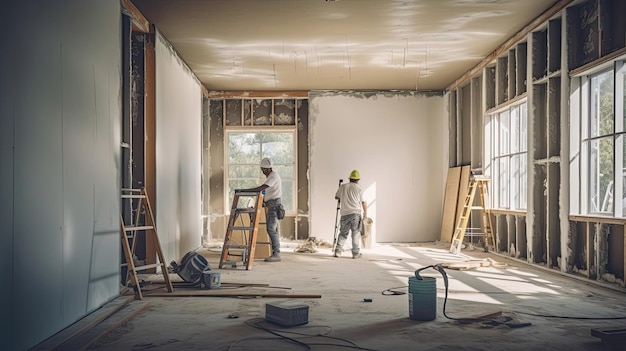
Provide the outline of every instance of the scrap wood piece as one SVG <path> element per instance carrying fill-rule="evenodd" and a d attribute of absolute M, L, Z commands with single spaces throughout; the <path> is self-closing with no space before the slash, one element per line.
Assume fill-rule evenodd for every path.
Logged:
<path fill-rule="evenodd" d="M 150 292 L 143 297 L 223 297 L 246 298 L 321 298 L 321 295 L 313 294 L 281 294 L 258 292 L 259 293 L 251 292 L 248 293 L 236 292 L 214 291 L 210 290 L 194 290 L 190 291 L 176 291 L 172 293 L 154 292 Z"/>
<path fill-rule="evenodd" d="M 615 327 L 611 328 L 593 328 L 590 330 L 592 336 L 597 337 L 601 339 L 602 343 L 608 346 L 613 346 L 624 345 L 626 342 L 626 327 Z"/>
<path fill-rule="evenodd" d="M 220 282 L 220 287 L 234 288 L 255 287 L 279 288 L 277 287 L 272 287 L 268 284 L 260 283 L 236 283 Z M 183 282 L 173 282 L 174 287 L 183 288 L 200 288 L 201 284 L 200 282 L 195 283 Z M 153 284 L 157 284 L 161 285 L 166 283 L 162 282 L 153 282 Z M 285 289 L 291 289 L 289 288 L 282 288 Z"/>
<path fill-rule="evenodd" d="M 483 267 L 493 267 L 500 268 L 508 266 L 506 263 L 497 262 L 489 258 L 481 260 L 469 260 L 465 261 L 455 262 L 442 263 L 441 266 L 448 269 L 461 270 L 465 270 Z"/>

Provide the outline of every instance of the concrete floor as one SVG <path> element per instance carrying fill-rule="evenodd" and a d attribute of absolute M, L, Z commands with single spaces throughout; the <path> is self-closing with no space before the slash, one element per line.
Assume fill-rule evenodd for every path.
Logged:
<path fill-rule="evenodd" d="M 192 297 L 145 297 L 148 306 L 116 330 L 99 339 L 90 349 L 101 350 L 391 350 L 601 350 L 621 349 L 604 345 L 600 338 L 591 335 L 591 328 L 626 328 L 626 291 L 610 289 L 478 250 L 465 250 L 459 256 L 448 253 L 448 244 L 431 243 L 427 244 L 383 245 L 363 252 L 363 258 L 354 260 L 348 252 L 342 258 L 333 258 L 329 248 L 320 248 L 314 253 L 295 253 L 292 245 L 283 245 L 282 263 L 268 263 L 256 259 L 252 269 L 218 269 L 219 249 L 205 251 L 213 270 L 221 273 L 221 282 L 270 284 L 265 288 L 251 287 L 237 288 L 241 292 L 281 294 L 320 294 L 321 298 L 247 298 L 196 296 Z M 408 293 L 408 277 L 413 276 L 416 269 L 433 264 L 490 258 L 506 267 L 483 267 L 466 270 L 448 270 L 449 288 L 444 315 L 443 310 L 445 293 L 443 276 L 433 269 L 422 270 L 422 276 L 437 277 L 437 315 L 435 321 L 417 321 L 409 318 Z M 264 320 L 266 303 L 278 302 L 309 305 L 308 325 L 284 328 Z M 500 322 L 510 320 L 504 325 L 494 326 L 489 323 L 462 323 L 450 318 L 474 318 L 494 313 Z M 383 295 L 387 288 L 401 293 L 394 295 Z M 518 323 L 530 323 L 529 326 L 511 328 Z"/>

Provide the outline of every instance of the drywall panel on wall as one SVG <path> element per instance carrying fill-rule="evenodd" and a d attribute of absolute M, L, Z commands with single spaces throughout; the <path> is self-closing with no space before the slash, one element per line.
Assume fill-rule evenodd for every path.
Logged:
<path fill-rule="evenodd" d="M 2 10 L 11 15 L 3 21 L 9 31 L 2 42 L 12 50 L 8 58 L 3 58 L 1 79 L 2 151 L 2 183 L 2 199 L 7 189 L 11 195 L 11 202 L 2 202 L 2 209 L 11 208 L 12 217 L 2 221 L 2 227 L 12 243 L 1 256 L 12 258 L 11 264 L 2 265 L 4 271 L 10 270 L 9 291 L 3 295 L 3 307 L 0 315 L 2 330 L 0 345 L 9 350 L 28 349 L 75 322 L 119 294 L 120 281 L 119 234 L 119 187 L 120 71 L 120 3 L 103 0 L 86 2 L 65 0 L 52 3 L 28 1 L 12 2 Z"/>
<path fill-rule="evenodd" d="M 333 241 L 336 204 L 334 197 L 339 178 L 347 181 L 351 170 L 358 169 L 361 174 L 360 184 L 364 191 L 368 207 L 368 216 L 374 220 L 372 233 L 378 242 L 402 242 L 433 241 L 439 238 L 447 167 L 444 145 L 448 137 L 445 133 L 442 96 L 411 92 L 311 92 L 309 96 L 311 213 L 311 236 Z"/>
<path fill-rule="evenodd" d="M 156 211 L 158 234 L 167 264 L 172 260 L 179 260 L 187 252 L 201 247 L 202 234 L 201 203 L 201 170 L 202 96 L 200 84 L 186 65 L 179 57 L 159 31 L 155 45 L 156 67 L 156 173 L 157 195 Z"/>

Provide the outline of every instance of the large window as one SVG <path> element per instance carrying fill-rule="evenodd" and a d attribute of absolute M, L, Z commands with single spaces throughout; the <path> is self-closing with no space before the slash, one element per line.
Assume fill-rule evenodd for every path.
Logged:
<path fill-rule="evenodd" d="M 253 188 L 263 183 L 265 178 L 260 169 L 260 162 L 263 157 L 271 157 L 273 164 L 273 170 L 279 174 L 282 180 L 282 202 L 287 212 L 295 213 L 295 178 L 296 172 L 295 131 L 279 131 L 258 130 L 254 131 L 227 131 L 227 180 L 228 202 L 225 208 L 229 209 L 233 199 L 234 189 Z"/>
<path fill-rule="evenodd" d="M 624 179 L 624 132 L 624 100 L 625 82 L 623 72 L 623 62 L 617 62 L 614 66 L 601 72 L 588 75 L 580 78 L 583 98 L 580 108 L 581 114 L 581 150 L 584 162 L 580 172 L 581 182 L 583 189 L 581 201 L 586 205 L 581 208 L 588 214 L 594 214 L 624 217 L 626 202 L 626 183 Z M 615 189 L 620 189 L 616 195 Z"/>
<path fill-rule="evenodd" d="M 518 210 L 525 210 L 527 203 L 527 113 L 526 101 L 524 103 L 512 106 L 488 116 L 487 131 L 491 137 L 490 151 L 492 170 L 491 174 L 493 203 L 494 208 Z"/>

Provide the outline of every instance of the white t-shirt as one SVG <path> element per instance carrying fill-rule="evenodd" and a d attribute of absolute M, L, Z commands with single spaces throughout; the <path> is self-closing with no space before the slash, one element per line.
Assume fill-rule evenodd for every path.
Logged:
<path fill-rule="evenodd" d="M 356 213 L 360 214 L 362 210 L 363 194 L 360 187 L 357 183 L 350 182 L 340 186 L 335 195 L 337 197 L 340 199 L 340 215 L 343 216 L 350 214 Z"/>
<path fill-rule="evenodd" d="M 263 184 L 269 186 L 265 190 L 264 200 L 266 201 L 282 197 L 282 190 L 281 181 L 280 177 L 276 171 L 272 171 L 267 177 Z"/>

